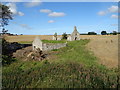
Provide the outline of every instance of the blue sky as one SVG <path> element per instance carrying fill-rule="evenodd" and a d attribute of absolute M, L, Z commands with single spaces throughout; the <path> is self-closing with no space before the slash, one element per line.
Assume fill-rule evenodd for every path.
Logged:
<path fill-rule="evenodd" d="M 111 32 L 114 30 L 118 30 L 118 7 L 118 3 L 116 2 L 43 2 L 41 3 L 20 2 L 16 3 L 4 3 L 9 6 L 14 15 L 14 19 L 10 21 L 8 26 L 6 26 L 6 29 L 8 29 L 10 33 L 20 34 L 31 35 L 51 35 L 55 33 L 56 32 L 59 34 L 61 34 L 65 32 L 69 34 L 72 33 L 74 26 L 77 26 L 77 30 L 81 33 L 86 33 L 92 31 L 99 33 L 103 30 L 106 30 L 107 32 Z"/>

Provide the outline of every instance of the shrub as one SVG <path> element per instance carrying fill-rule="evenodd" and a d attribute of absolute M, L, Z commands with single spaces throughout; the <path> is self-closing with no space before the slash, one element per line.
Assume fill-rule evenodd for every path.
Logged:
<path fill-rule="evenodd" d="M 107 35 L 107 32 L 106 31 L 102 31 L 101 34 L 102 35 Z"/>

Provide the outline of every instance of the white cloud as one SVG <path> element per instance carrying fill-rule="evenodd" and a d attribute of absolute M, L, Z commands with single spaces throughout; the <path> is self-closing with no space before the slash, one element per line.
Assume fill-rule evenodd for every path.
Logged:
<path fill-rule="evenodd" d="M 15 3 L 7 3 L 6 5 L 8 6 L 10 11 L 15 15 L 17 14 L 17 8 Z"/>
<path fill-rule="evenodd" d="M 29 25 L 25 24 L 21 24 L 17 22 L 12 22 L 12 23 L 21 27 L 27 29 L 31 30 L 32 29 Z"/>
<path fill-rule="evenodd" d="M 108 13 L 104 11 L 100 11 L 99 13 L 98 11 L 98 15 L 103 16 L 107 14 Z"/>
<path fill-rule="evenodd" d="M 18 12 L 19 17 L 20 16 L 24 16 L 24 13 L 20 12 Z"/>
<path fill-rule="evenodd" d="M 41 0 L 33 0 L 27 3 L 26 4 L 27 7 L 32 7 L 40 5 L 42 3 Z"/>
<path fill-rule="evenodd" d="M 48 23 L 54 23 L 56 21 L 52 20 L 49 20 Z"/>
<path fill-rule="evenodd" d="M 26 29 L 32 30 L 30 29 L 33 29 L 26 24 L 19 24 L 20 26 Z"/>
<path fill-rule="evenodd" d="M 120 13 L 119 7 L 114 5 L 113 5 L 105 11 L 102 11 L 98 12 L 98 15 L 104 16 L 104 15 L 112 13 L 116 13 L 117 14 L 119 11 Z M 114 15 L 111 15 L 111 18 L 115 18 L 113 19 L 118 18 L 118 15 L 112 14 Z"/>
<path fill-rule="evenodd" d="M 118 12 L 118 6 L 110 6 L 112 7 L 108 8 L 108 11 L 112 13 L 114 13 Z"/>
<path fill-rule="evenodd" d="M 17 15 L 22 16 L 25 14 L 23 12 L 17 11 L 17 7 L 15 3 L 7 3 L 6 5 L 8 6 L 10 11 L 11 11 L 13 15 Z"/>
<path fill-rule="evenodd" d="M 111 26 L 118 26 L 118 24 L 111 24 Z"/>
<path fill-rule="evenodd" d="M 65 13 L 61 12 L 51 12 L 53 13 L 49 13 L 48 16 L 55 17 L 62 17 L 66 15 Z"/>
<path fill-rule="evenodd" d="M 53 12 L 49 9 L 41 9 L 40 12 L 45 13 L 50 13 Z"/>
<path fill-rule="evenodd" d="M 118 15 L 113 15 L 115 14 L 111 15 L 111 18 L 117 19 L 118 17 Z"/>

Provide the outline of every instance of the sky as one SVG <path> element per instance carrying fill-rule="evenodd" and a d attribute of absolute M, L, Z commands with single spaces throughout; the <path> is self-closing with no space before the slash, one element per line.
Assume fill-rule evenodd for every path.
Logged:
<path fill-rule="evenodd" d="M 9 25 L 5 27 L 5 28 L 9 30 L 9 33 L 19 34 L 30 35 L 52 35 L 56 32 L 58 34 L 62 34 L 65 32 L 68 34 L 72 33 L 75 25 L 80 34 L 94 31 L 95 32 L 100 34 L 102 30 L 108 31 L 106 32 L 118 31 L 118 3 L 116 2 L 15 2 L 11 2 L 9 3 L 3 3 L 6 5 L 10 7 L 10 9 L 13 13 L 13 20 L 10 20 Z"/>

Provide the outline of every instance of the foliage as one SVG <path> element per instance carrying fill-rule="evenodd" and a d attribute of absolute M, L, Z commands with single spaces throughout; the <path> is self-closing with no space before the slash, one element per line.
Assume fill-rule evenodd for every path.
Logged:
<path fill-rule="evenodd" d="M 5 30 L 3 27 L 2 34 L 6 34 L 8 31 L 9 30 Z"/>
<path fill-rule="evenodd" d="M 107 32 L 105 31 L 101 31 L 101 35 L 107 35 Z"/>
<path fill-rule="evenodd" d="M 3 88 L 116 88 L 118 83 L 117 82 L 117 74 L 118 70 L 112 70 L 108 69 L 105 67 L 100 65 L 96 63 L 97 58 L 94 57 L 90 52 L 85 49 L 85 45 L 90 41 L 88 40 L 79 40 L 81 41 L 76 41 L 68 42 L 68 46 L 60 49 L 57 51 L 51 51 L 54 52 L 59 52 L 56 59 L 41 61 L 42 62 L 34 61 L 27 61 L 21 62 L 23 61 L 18 61 L 8 66 L 10 67 L 3 67 L 3 78 L 2 82 Z"/>
<path fill-rule="evenodd" d="M 113 35 L 117 35 L 117 31 L 113 31 Z"/>
<path fill-rule="evenodd" d="M 12 12 L 10 11 L 8 6 L 2 5 L 0 2 L 0 8 L 2 12 L 0 12 L 0 17 L 1 19 L 0 24 L 1 22 L 1 27 L 5 27 L 3 26 L 8 25 L 9 19 L 12 20 Z"/>
<path fill-rule="evenodd" d="M 97 33 L 93 32 L 88 32 L 88 35 L 97 35 Z"/>
<path fill-rule="evenodd" d="M 62 39 L 67 39 L 67 34 L 65 33 L 62 34 Z"/>
<path fill-rule="evenodd" d="M 56 34 L 55 32 L 54 37 L 57 37 L 57 33 Z"/>
<path fill-rule="evenodd" d="M 11 56 L 10 51 L 8 47 L 10 43 L 8 42 L 3 38 L 2 41 L 2 63 L 3 67 L 5 65 L 11 64 L 13 61 L 17 60 L 15 59 Z"/>

